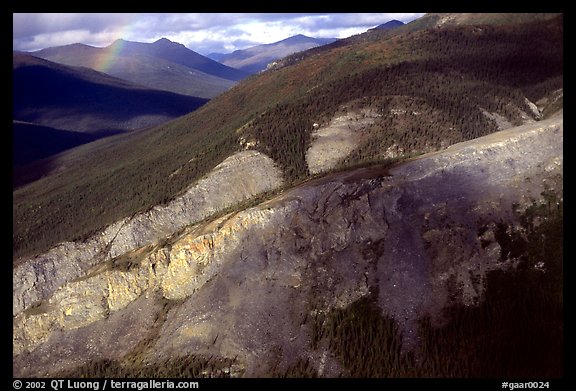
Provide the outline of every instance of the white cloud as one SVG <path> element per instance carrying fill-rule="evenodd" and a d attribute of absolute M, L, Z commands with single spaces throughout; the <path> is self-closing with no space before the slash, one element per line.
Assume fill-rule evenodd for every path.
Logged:
<path fill-rule="evenodd" d="M 163 37 L 183 44 L 191 49 L 206 54 L 212 51 L 230 51 L 264 43 L 272 43 L 297 34 L 302 34 L 317 37 L 327 37 L 342 38 L 363 32 L 370 28 L 393 19 L 407 22 L 423 14 L 369 14 L 365 13 L 353 14 L 349 13 L 335 14 L 241 14 L 237 13 L 189 14 L 56 14 L 51 14 L 13 14 L 13 49 L 18 50 L 36 50 L 46 47 L 75 43 L 79 42 L 95 46 L 105 46 L 119 38 L 142 42 L 152 42 Z"/>

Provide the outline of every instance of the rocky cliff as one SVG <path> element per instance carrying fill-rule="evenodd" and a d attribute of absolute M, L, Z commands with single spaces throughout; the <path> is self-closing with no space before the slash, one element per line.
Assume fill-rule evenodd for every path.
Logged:
<path fill-rule="evenodd" d="M 13 271 L 13 311 L 14 315 L 50 296 L 60 285 L 83 275 L 89 268 L 127 252 L 154 242 L 190 224 L 201 220 L 219 211 L 256 195 L 279 187 L 282 183 L 282 174 L 270 158 L 256 151 L 243 151 L 227 158 L 208 175 L 189 188 L 184 194 L 165 205 L 159 205 L 144 213 L 137 214 L 119 221 L 94 235 L 84 242 L 69 242 L 63 243 L 46 253 L 30 259 L 20 260 Z"/>
<path fill-rule="evenodd" d="M 78 250 L 77 266 L 57 265 L 58 256 L 25 262 L 14 274 L 14 376 L 47 376 L 92 362 L 136 362 L 153 365 L 183 356 L 214 357 L 234 363 L 225 370 L 232 376 L 261 376 L 308 359 L 320 376 L 335 376 L 342 370 L 326 346 L 313 344 L 314 319 L 336 308 L 345 308 L 359 298 L 375 293 L 380 310 L 398 322 L 407 349 L 416 344 L 415 329 L 417 320 L 428 314 L 434 322 L 442 323 L 441 310 L 454 301 L 473 306 L 482 294 L 487 271 L 513 267 L 515 258 L 503 252 L 495 233 L 497 224 L 516 225 L 514 209 L 540 200 L 543 189 L 562 194 L 563 156 L 563 114 L 555 117 L 452 146 L 441 152 L 428 154 L 388 169 L 377 167 L 363 168 L 309 181 L 255 207 L 184 228 L 178 217 L 186 208 L 151 211 L 141 217 L 155 227 L 154 213 L 174 213 L 173 223 L 160 224 L 153 235 L 141 237 L 133 219 L 122 222 L 89 251 Z M 211 198 L 230 191 L 236 192 L 236 185 L 221 183 L 207 192 Z M 252 182 L 259 190 L 279 184 L 280 178 L 275 176 L 263 185 L 258 178 Z M 71 271 L 64 277 L 56 277 L 61 267 Z M 105 243 L 109 243 L 103 256 L 99 251 Z M 53 251 L 73 251 L 64 246 Z M 258 169 L 258 164 L 244 169 Z"/>

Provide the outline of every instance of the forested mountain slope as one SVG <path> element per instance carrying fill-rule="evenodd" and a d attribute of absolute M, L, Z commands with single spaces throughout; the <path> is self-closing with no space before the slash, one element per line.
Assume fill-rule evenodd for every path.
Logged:
<path fill-rule="evenodd" d="M 540 102 L 542 110 L 546 98 L 561 91 L 563 84 L 563 17 L 559 16 L 548 20 L 506 25 L 443 26 L 394 34 L 370 31 L 341 46 L 310 55 L 305 58 L 249 78 L 188 116 L 106 148 L 95 142 L 89 151 L 69 158 L 74 162 L 54 176 L 43 179 L 14 193 L 14 253 L 16 257 L 44 250 L 61 241 L 79 239 L 123 217 L 168 201 L 182 192 L 228 156 L 247 147 L 269 155 L 282 170 L 287 185 L 309 176 L 306 157 L 315 126 L 328 123 L 338 114 L 367 108 L 377 113 L 374 123 L 362 131 L 361 143 L 340 163 L 345 166 L 404 158 L 484 135 L 499 129 L 499 119 L 514 125 L 539 119 L 540 113 L 534 104 Z M 89 209 L 78 205 L 95 205 Z"/>

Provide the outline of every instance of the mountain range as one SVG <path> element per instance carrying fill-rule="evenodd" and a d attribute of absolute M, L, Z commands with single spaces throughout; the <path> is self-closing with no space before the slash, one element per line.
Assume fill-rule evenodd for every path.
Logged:
<path fill-rule="evenodd" d="M 50 157 L 44 177 L 13 190 L 13 370 L 15 377 L 388 377 L 557 378 L 563 375 L 563 14 L 430 14 L 394 29 L 379 28 L 280 58 L 266 71 L 247 77 L 194 111 L 157 126 L 103 138 Z"/>
<path fill-rule="evenodd" d="M 206 98 L 211 98 L 227 90 L 237 82 L 249 74 L 219 63 L 197 53 L 178 43 L 163 38 L 151 43 L 132 42 L 120 39 L 106 47 L 100 48 L 82 44 L 76 44 L 47 48 L 29 54 L 55 62 L 67 65 L 88 67 L 150 88 L 165 90 L 177 93 Z"/>
<path fill-rule="evenodd" d="M 281 58 L 291 54 L 331 43 L 337 40 L 336 38 L 314 38 L 299 34 L 274 43 L 259 45 L 245 49 L 235 51 L 227 54 L 223 53 L 212 53 L 207 56 L 228 66 L 236 68 L 251 74 L 259 72 L 266 69 L 269 64 Z"/>

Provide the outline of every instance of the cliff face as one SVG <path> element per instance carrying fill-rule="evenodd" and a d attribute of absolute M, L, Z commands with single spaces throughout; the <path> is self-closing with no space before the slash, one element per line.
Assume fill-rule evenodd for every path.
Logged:
<path fill-rule="evenodd" d="M 73 242 L 63 243 L 46 253 L 34 258 L 20 261 L 13 271 L 13 314 L 16 315 L 32 305 L 49 297 L 61 285 L 84 274 L 89 268 L 132 250 L 152 243 L 192 223 L 199 221 L 212 214 L 260 193 L 277 188 L 282 184 L 282 174 L 269 157 L 254 151 L 243 151 L 228 158 L 220 164 L 206 177 L 191 187 L 182 195 L 166 205 L 157 206 L 146 212 L 122 220 L 108 227 L 103 231 L 93 236 L 83 243 Z"/>
<path fill-rule="evenodd" d="M 253 208 L 190 227 L 170 236 L 159 234 L 175 231 L 174 225 L 160 224 L 155 237 L 139 238 L 136 228 L 123 234 L 97 262 L 90 251 L 81 258 L 94 260 L 71 269 L 64 284 L 51 280 L 60 266 L 53 261 L 22 264 L 35 272 L 19 273 L 23 281 L 15 291 L 14 324 L 14 376 L 45 376 L 96 360 L 135 360 L 152 364 L 191 354 L 236 359 L 231 375 L 262 376 L 272 369 L 295 364 L 300 359 L 311 359 L 321 376 L 337 375 L 340 367 L 325 346 L 312 346 L 313 318 L 335 308 L 342 308 L 370 293 L 377 293 L 379 308 L 399 323 L 407 349 L 414 344 L 416 320 L 429 314 L 434 322 L 442 322 L 441 309 L 455 301 L 473 305 L 484 290 L 484 278 L 489 270 L 514 266 L 515 259 L 503 255 L 495 233 L 497 223 L 516 224 L 511 204 L 528 205 L 547 187 L 562 195 L 563 119 L 561 114 L 550 119 L 507 130 L 420 157 L 387 170 L 375 166 L 336 174 L 307 182 Z M 211 197 L 229 190 L 224 182 L 208 191 Z M 42 300 L 31 308 L 30 302 Z"/>

